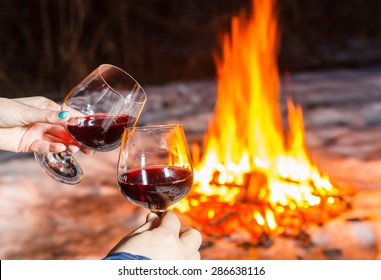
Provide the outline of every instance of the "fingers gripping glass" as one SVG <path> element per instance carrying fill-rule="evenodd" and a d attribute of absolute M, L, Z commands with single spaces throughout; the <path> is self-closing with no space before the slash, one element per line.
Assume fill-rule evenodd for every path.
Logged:
<path fill-rule="evenodd" d="M 123 195 L 133 203 L 146 208 L 158 214 L 162 214 L 170 206 L 177 202 L 188 194 L 193 183 L 193 169 L 185 135 L 181 124 L 169 125 L 145 126 L 126 129 L 123 138 L 119 156 L 117 176 L 118 176 L 118 185 Z"/>
<path fill-rule="evenodd" d="M 67 94 L 62 105 L 62 111 L 70 111 L 71 119 L 64 125 L 68 132 L 78 144 L 84 148 L 94 151 L 106 152 L 114 149 L 120 146 L 121 141 L 124 128 L 134 127 L 142 110 L 146 100 L 146 95 L 142 87 L 126 72 L 112 65 L 105 64 L 100 66 L 91 73 Z M 64 152 L 55 154 L 51 153 L 46 154 L 42 153 L 35 153 L 35 157 L 49 175 L 56 180 L 68 184 L 77 184 L 83 179 L 83 173 L 77 161 L 67 152 Z"/>

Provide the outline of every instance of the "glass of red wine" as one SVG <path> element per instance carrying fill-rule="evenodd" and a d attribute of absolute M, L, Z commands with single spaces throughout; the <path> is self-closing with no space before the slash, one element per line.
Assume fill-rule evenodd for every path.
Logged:
<path fill-rule="evenodd" d="M 66 96 L 62 105 L 62 111 L 70 111 L 71 117 L 65 127 L 68 132 L 79 145 L 87 149 L 94 151 L 107 152 L 115 149 L 120 146 L 124 129 L 134 127 L 143 108 L 146 101 L 146 95 L 143 89 L 137 81 L 126 72 L 115 66 L 107 64 L 103 64 L 90 73 L 86 78 L 72 89 Z M 35 157 L 49 175 L 55 180 L 72 185 L 77 184 L 83 179 L 83 172 L 78 163 L 68 151 L 55 154 L 51 153 L 35 153 Z"/>
<path fill-rule="evenodd" d="M 189 192 L 193 183 L 193 168 L 187 143 L 182 126 L 178 124 L 168 125 L 143 126 L 132 128 L 127 128 L 124 133 L 119 156 L 117 176 L 119 189 L 125 197 L 133 203 L 148 209 L 159 215 L 165 212 L 167 208 L 186 196 Z"/>

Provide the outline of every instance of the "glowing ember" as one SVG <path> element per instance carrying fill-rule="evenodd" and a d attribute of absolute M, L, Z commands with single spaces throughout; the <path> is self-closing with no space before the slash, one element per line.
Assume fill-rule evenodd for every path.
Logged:
<path fill-rule="evenodd" d="M 259 237 L 264 233 L 268 235 L 288 234 L 297 235 L 301 224 L 320 223 L 337 213 L 342 204 L 337 190 L 326 175 L 322 175 L 312 163 L 306 151 L 302 109 L 288 101 L 288 129 L 283 128 L 279 99 L 280 84 L 277 65 L 278 33 L 275 12 L 275 0 L 253 0 L 251 16 L 241 15 L 232 19 L 231 26 L 231 35 L 224 36 L 222 56 L 216 59 L 218 77 L 217 100 L 213 119 L 210 123 L 205 139 L 203 155 L 199 161 L 199 147 L 193 148 L 193 157 L 195 161 L 195 185 L 191 194 L 175 206 L 180 212 L 188 212 L 203 228 L 203 232 L 210 234 L 239 234 L 240 236 Z"/>

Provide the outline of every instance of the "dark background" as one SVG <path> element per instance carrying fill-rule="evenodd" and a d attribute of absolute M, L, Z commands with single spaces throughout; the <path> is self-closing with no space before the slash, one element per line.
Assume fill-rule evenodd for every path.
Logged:
<path fill-rule="evenodd" d="M 211 78 L 215 77 L 215 70 L 212 52 L 219 48 L 218 39 L 221 32 L 228 30 L 231 17 L 241 9 L 250 6 L 251 0 L 114 0 L 102 1 L 80 0 L 0 0 L 0 97 L 9 97 L 35 95 L 62 98 L 68 90 L 88 73 L 102 63 L 114 64 L 128 71 L 143 85 L 156 85 L 178 80 L 189 80 Z M 352 68 L 378 66 L 381 61 L 381 1 L 373 0 L 355 0 L 339 1 L 317 0 L 279 0 L 278 10 L 281 33 L 281 47 L 279 55 L 279 71 L 300 71 L 339 68 Z"/>

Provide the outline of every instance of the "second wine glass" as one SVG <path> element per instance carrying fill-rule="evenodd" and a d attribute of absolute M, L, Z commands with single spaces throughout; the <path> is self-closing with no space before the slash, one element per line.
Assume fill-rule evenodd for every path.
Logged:
<path fill-rule="evenodd" d="M 144 126 L 126 129 L 123 138 L 121 146 L 118 164 L 118 185 L 123 195 L 133 203 L 148 209 L 160 215 L 166 211 L 168 207 L 177 202 L 188 194 L 193 184 L 193 169 L 190 154 L 184 132 L 182 126 L 178 124 L 172 125 L 164 125 Z"/>
<path fill-rule="evenodd" d="M 107 64 L 103 64 L 97 68 L 67 94 L 62 105 L 62 111 L 70 111 L 71 118 L 65 127 L 68 132 L 79 145 L 89 150 L 105 152 L 110 151 L 120 146 L 122 135 L 125 127 L 134 127 L 146 101 L 146 95 L 143 89 L 136 80 L 123 70 L 115 66 Z M 83 173 L 77 161 L 72 157 L 70 153 L 62 152 L 63 153 L 53 154 L 35 153 L 35 157 L 42 166 L 53 179 L 68 184 L 78 184 L 82 179 Z"/>

